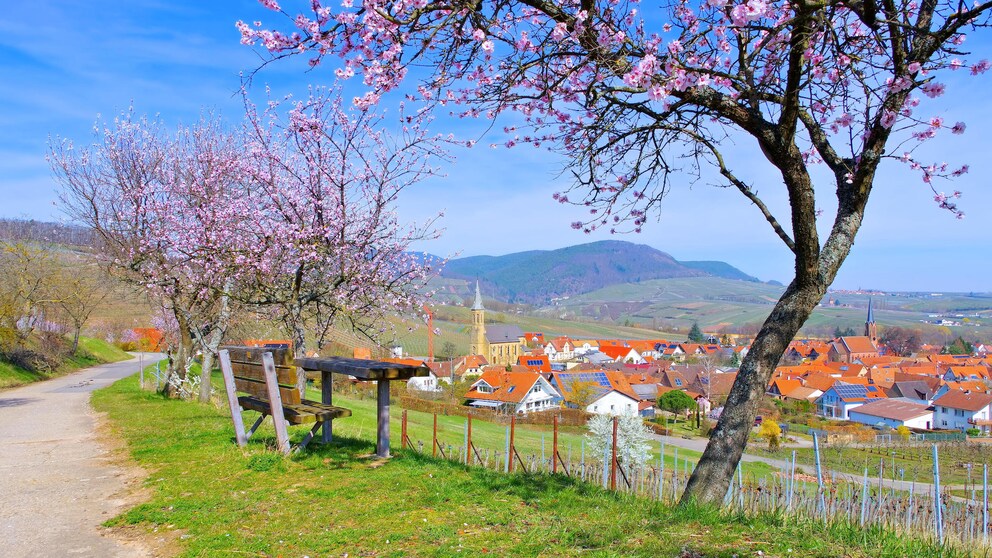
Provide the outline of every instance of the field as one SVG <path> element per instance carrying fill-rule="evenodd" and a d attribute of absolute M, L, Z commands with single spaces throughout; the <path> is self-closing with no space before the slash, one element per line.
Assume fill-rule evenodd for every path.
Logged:
<path fill-rule="evenodd" d="M 336 443 L 286 458 L 265 449 L 274 442 L 271 430 L 264 427 L 244 451 L 235 446 L 229 417 L 216 407 L 165 399 L 153 393 L 140 391 L 133 377 L 93 394 L 94 407 L 109 414 L 115 432 L 126 441 L 132 457 L 147 473 L 148 500 L 107 523 L 111 526 L 131 528 L 174 539 L 180 556 L 230 555 L 317 556 L 450 556 L 474 554 L 537 556 L 870 556 L 967 556 L 965 552 L 938 548 L 927 542 L 877 529 L 770 514 L 747 516 L 692 507 L 674 508 L 647 498 L 607 492 L 593 485 L 555 475 L 514 473 L 508 475 L 477 467 L 469 467 L 410 451 L 397 451 L 390 461 L 372 459 L 371 419 L 367 414 L 368 401 L 348 400 L 356 415 L 336 424 Z M 447 430 L 457 430 L 458 421 L 446 424 Z M 419 437 L 425 425 L 413 427 Z M 499 432 L 487 434 L 501 441 Z"/>
<path fill-rule="evenodd" d="M 665 279 L 615 285 L 569 298 L 541 311 L 551 314 L 589 317 L 644 326 L 678 327 L 683 331 L 696 321 L 703 327 L 758 325 L 763 321 L 782 292 L 784 288 L 765 284 L 708 277 L 704 278 Z M 869 297 L 873 303 L 876 321 L 882 326 L 896 326 L 916 329 L 926 327 L 936 330 L 936 326 L 927 326 L 921 321 L 936 319 L 931 314 L 942 314 L 968 325 L 951 328 L 943 334 L 950 336 L 988 336 L 992 331 L 992 297 L 987 293 L 898 293 L 875 294 L 832 292 L 825 299 L 836 304 L 817 307 L 804 327 L 809 331 L 820 329 L 832 332 L 835 327 L 852 327 L 857 331 L 863 327 Z"/>

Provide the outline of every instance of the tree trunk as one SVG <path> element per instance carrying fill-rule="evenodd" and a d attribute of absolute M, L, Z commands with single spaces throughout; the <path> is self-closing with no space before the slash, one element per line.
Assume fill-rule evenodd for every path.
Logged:
<path fill-rule="evenodd" d="M 681 500 L 683 504 L 693 502 L 720 505 L 726 495 L 741 457 L 758 411 L 758 406 L 765 393 L 771 377 L 786 348 L 824 295 L 829 283 L 823 280 L 812 285 L 797 287 L 794 280 L 780 299 L 763 325 L 742 364 L 723 411 L 706 448 L 689 481 Z"/>
<path fill-rule="evenodd" d="M 211 381 L 214 358 L 213 352 L 209 350 L 204 350 L 203 352 L 198 401 L 202 403 L 209 403 L 212 390 L 212 385 Z"/>
<path fill-rule="evenodd" d="M 225 289 L 220 299 L 220 310 L 214 327 L 211 331 L 209 339 L 204 339 L 202 335 L 198 336 L 203 353 L 201 373 L 201 382 L 199 392 L 199 401 L 204 404 L 209 402 L 212 389 L 212 369 L 214 358 L 223 339 L 230 321 L 231 313 L 229 293 L 234 283 L 229 279 L 225 285 Z"/>
<path fill-rule="evenodd" d="M 74 356 L 78 350 L 81 328 L 77 326 L 74 330 L 73 342 L 70 354 Z"/>

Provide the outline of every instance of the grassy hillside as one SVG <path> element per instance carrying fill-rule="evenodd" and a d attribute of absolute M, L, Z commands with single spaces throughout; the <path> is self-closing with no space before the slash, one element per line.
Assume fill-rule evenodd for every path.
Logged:
<path fill-rule="evenodd" d="M 139 391 L 132 377 L 93 394 L 94 407 L 109 414 L 116 433 L 126 441 L 131 455 L 147 474 L 148 501 L 107 522 L 112 526 L 129 526 L 175 540 L 179 556 L 261 555 L 272 556 L 459 556 L 484 554 L 498 556 L 817 556 L 874 557 L 963 555 L 890 533 L 778 516 L 740 517 L 702 509 L 674 509 L 651 500 L 610 493 L 591 485 L 553 475 L 496 473 L 402 451 L 387 461 L 372 459 L 371 429 L 358 436 L 347 418 L 338 422 L 336 442 L 287 459 L 264 449 L 272 440 L 271 430 L 263 429 L 244 451 L 233 445 L 231 420 L 215 407 L 164 399 L 152 393 Z"/>
<path fill-rule="evenodd" d="M 762 283 L 729 280 L 715 277 L 660 279 L 638 283 L 618 284 L 572 297 L 540 310 L 543 314 L 594 319 L 609 323 L 629 323 L 643 326 L 667 329 L 676 327 L 684 331 L 695 322 L 707 329 L 761 324 L 784 289 Z M 923 321 L 936 319 L 930 314 L 954 308 L 970 308 L 955 319 L 968 319 L 968 325 L 951 329 L 948 336 L 992 337 L 992 298 L 977 294 L 952 294 L 942 295 L 902 293 L 889 294 L 829 293 L 822 306 L 816 308 L 805 326 L 806 331 L 824 330 L 831 331 L 836 327 L 862 330 L 870 297 L 873 303 L 876 321 L 882 329 L 887 326 L 936 329 Z"/>
<path fill-rule="evenodd" d="M 57 369 L 50 371 L 33 371 L 22 368 L 8 362 L 0 360 L 0 389 L 14 387 L 66 374 L 82 368 L 104 363 L 121 361 L 131 358 L 129 354 L 108 343 L 104 340 L 82 337 L 78 354 L 74 356 L 66 358 Z"/>

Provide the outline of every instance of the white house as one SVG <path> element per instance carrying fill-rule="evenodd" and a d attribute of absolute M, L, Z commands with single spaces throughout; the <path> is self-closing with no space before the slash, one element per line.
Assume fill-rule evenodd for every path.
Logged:
<path fill-rule="evenodd" d="M 992 430 L 992 394 L 986 393 L 968 393 L 961 391 L 951 390 L 934 400 L 934 427 L 944 429 L 966 430 L 976 428 L 987 434 Z"/>
<path fill-rule="evenodd" d="M 566 406 L 573 408 L 580 408 L 590 413 L 612 415 L 636 415 L 639 411 L 638 407 L 641 401 L 622 372 L 617 371 L 598 370 L 594 371 L 568 372 L 552 373 L 551 384 L 564 398 Z"/>
<path fill-rule="evenodd" d="M 544 352 L 552 362 L 562 362 L 574 358 L 575 354 L 575 347 L 573 341 L 566 337 L 558 337 L 547 343 L 544 348 Z"/>
<path fill-rule="evenodd" d="M 870 426 L 883 425 L 893 429 L 902 426 L 914 429 L 923 430 L 931 430 L 934 415 L 925 402 L 915 402 L 899 399 L 881 399 L 876 401 L 869 402 L 848 411 L 849 420 Z"/>
<path fill-rule="evenodd" d="M 502 412 L 523 414 L 558 409 L 562 397 L 540 373 L 524 372 L 486 371 L 471 387 L 465 396 L 467 404 L 474 407 L 494 409 Z"/>

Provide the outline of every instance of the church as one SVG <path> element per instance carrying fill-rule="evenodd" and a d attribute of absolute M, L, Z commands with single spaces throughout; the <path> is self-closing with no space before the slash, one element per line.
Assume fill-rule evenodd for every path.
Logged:
<path fill-rule="evenodd" d="M 867 316 L 864 336 L 856 336 L 840 337 L 832 343 L 828 355 L 828 361 L 851 363 L 867 357 L 879 357 L 877 328 L 873 314 L 871 298 L 869 299 Z"/>
<path fill-rule="evenodd" d="M 474 303 L 471 308 L 472 324 L 469 353 L 484 356 L 489 363 L 499 365 L 515 364 L 522 353 L 524 345 L 524 333 L 520 327 L 515 325 L 497 324 L 485 325 L 485 310 L 478 281 L 477 280 Z"/>

